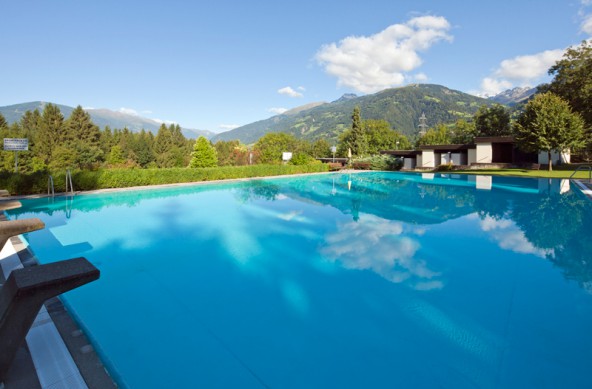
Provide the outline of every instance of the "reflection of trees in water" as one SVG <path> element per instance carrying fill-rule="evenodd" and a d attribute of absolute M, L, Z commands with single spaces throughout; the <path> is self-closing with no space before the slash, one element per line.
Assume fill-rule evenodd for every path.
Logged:
<path fill-rule="evenodd" d="M 573 192 L 568 192 L 564 194 L 544 194 L 540 196 L 530 196 L 522 198 L 514 203 L 512 213 L 512 218 L 524 233 L 527 239 L 536 247 L 543 249 L 561 249 L 571 237 L 583 230 L 583 223 L 586 201 Z"/>
<path fill-rule="evenodd" d="M 490 217 L 497 221 L 509 218 L 510 202 L 506 197 L 502 197 L 493 191 L 487 191 L 479 190 L 474 193 L 474 209 L 482 220 L 488 217 Z"/>
<path fill-rule="evenodd" d="M 575 281 L 583 288 L 590 293 L 592 293 L 592 257 L 591 253 L 592 243 L 592 237 L 588 234 L 585 234 L 573 237 L 566 242 L 563 246 L 556 251 L 554 257 L 549 258 L 554 264 L 562 269 L 563 274 L 566 279 Z"/>
<path fill-rule="evenodd" d="M 538 197 L 524 201 L 515 205 L 516 210 L 513 214 L 513 218 L 518 226 L 523 230 L 525 235 L 534 246 L 541 248 L 554 248 L 554 254 L 547 257 L 555 265 L 562 269 L 565 278 L 576 281 L 579 285 L 588 291 L 592 293 L 592 256 L 590 250 L 592 246 L 592 235 L 585 233 L 585 224 L 592 220 L 592 214 L 589 201 L 581 196 L 573 192 L 568 192 L 561 195 L 557 194 L 546 194 L 542 199 Z"/>
<path fill-rule="evenodd" d="M 237 192 L 237 198 L 243 203 L 256 200 L 262 200 L 273 201 L 277 198 L 280 193 L 280 186 L 264 181 L 255 180 L 244 183 L 238 188 Z"/>

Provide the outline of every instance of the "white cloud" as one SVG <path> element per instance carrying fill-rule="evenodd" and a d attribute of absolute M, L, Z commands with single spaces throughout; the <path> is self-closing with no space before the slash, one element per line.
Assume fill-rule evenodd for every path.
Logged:
<path fill-rule="evenodd" d="M 583 32 L 587 34 L 592 35 L 592 14 L 590 14 L 585 16 L 583 21 L 581 25 L 581 32 Z"/>
<path fill-rule="evenodd" d="M 236 124 L 221 124 L 217 127 L 220 129 L 225 130 L 231 130 L 240 127 L 240 125 Z"/>
<path fill-rule="evenodd" d="M 122 107 L 116 111 L 128 115 L 139 116 L 139 114 L 136 110 L 129 108 Z"/>
<path fill-rule="evenodd" d="M 476 94 L 483 97 L 494 96 L 505 90 L 509 89 L 514 85 L 510 82 L 505 80 L 499 80 L 487 77 L 482 80 L 481 87 L 481 91 L 477 92 Z"/>
<path fill-rule="evenodd" d="M 418 73 L 413 76 L 413 79 L 418 82 L 424 82 L 428 81 L 428 77 L 426 74 L 422 73 Z"/>
<path fill-rule="evenodd" d="M 300 86 L 298 87 L 297 88 L 297 89 L 303 92 L 306 91 L 305 87 L 301 86 Z"/>
<path fill-rule="evenodd" d="M 563 55 L 565 51 L 564 49 L 557 49 L 553 50 L 547 50 L 536 54 L 517 56 L 511 59 L 503 60 L 493 74 L 483 79 L 481 85 L 481 91 L 477 93 L 482 96 L 492 96 L 515 86 L 525 86 L 539 83 L 547 73 L 550 67 L 554 65 Z"/>
<path fill-rule="evenodd" d="M 515 58 L 502 61 L 499 68 L 496 70 L 495 75 L 502 78 L 513 80 L 520 82 L 530 82 L 547 74 L 548 69 L 556 63 L 563 55 L 566 50 L 560 49 L 548 50 L 532 55 L 517 56 Z"/>
<path fill-rule="evenodd" d="M 281 107 L 273 107 L 268 109 L 268 112 L 276 114 L 282 114 L 288 111 L 288 109 Z"/>
<path fill-rule="evenodd" d="M 288 86 L 285 87 L 280 89 L 277 92 L 280 94 L 295 98 L 299 97 L 303 97 L 303 94 L 299 92 L 295 91 L 295 90 Z"/>
<path fill-rule="evenodd" d="M 160 124 L 169 124 L 167 125 L 174 124 L 178 124 L 177 122 L 168 120 L 163 120 L 156 118 L 154 118 L 150 120 L 152 120 Z"/>
<path fill-rule="evenodd" d="M 448 32 L 451 28 L 449 23 L 444 17 L 432 16 L 422 16 L 411 19 L 403 24 L 395 24 L 374 35 L 368 36 L 354 36 L 346 37 L 337 44 L 333 43 L 321 46 L 315 57 L 319 64 L 323 66 L 327 73 L 338 78 L 338 85 L 349 87 L 364 93 L 372 93 L 386 88 L 400 85 L 404 83 L 408 73 L 416 69 L 423 63 L 418 53 L 426 50 L 439 41 L 452 41 L 452 37 Z"/>

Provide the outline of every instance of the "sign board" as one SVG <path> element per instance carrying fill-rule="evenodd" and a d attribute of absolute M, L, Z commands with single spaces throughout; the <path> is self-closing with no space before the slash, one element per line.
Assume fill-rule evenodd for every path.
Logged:
<path fill-rule="evenodd" d="M 292 159 L 292 153 L 290 152 L 283 152 L 282 155 L 282 160 L 284 161 L 288 161 Z"/>
<path fill-rule="evenodd" d="M 27 151 L 28 149 L 28 139 L 26 138 L 4 138 L 4 150 L 7 151 Z"/>
<path fill-rule="evenodd" d="M 332 146 L 331 148 L 331 152 L 334 153 L 335 153 L 337 149 L 336 146 Z"/>

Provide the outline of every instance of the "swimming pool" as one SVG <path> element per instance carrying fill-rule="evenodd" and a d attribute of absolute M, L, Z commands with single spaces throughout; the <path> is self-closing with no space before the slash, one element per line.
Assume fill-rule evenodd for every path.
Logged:
<path fill-rule="evenodd" d="M 589 387 L 592 362 L 592 272 L 591 242 L 592 203 L 566 181 L 448 175 L 372 173 L 334 174 L 82 195 L 69 197 L 22 200 L 23 208 L 8 212 L 11 218 L 40 217 L 47 228 L 25 236 L 41 263 L 84 255 L 101 270 L 101 279 L 64 295 L 66 303 L 91 339 L 120 386 L 133 388 L 192 387 L 242 387 L 320 388 L 335 387 Z"/>

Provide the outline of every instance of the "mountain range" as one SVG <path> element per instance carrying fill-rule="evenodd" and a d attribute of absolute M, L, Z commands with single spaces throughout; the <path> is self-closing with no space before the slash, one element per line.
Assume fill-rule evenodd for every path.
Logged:
<path fill-rule="evenodd" d="M 138 132 L 144 129 L 156 134 L 162 122 L 132 114 L 106 109 L 90 109 L 85 109 L 91 117 L 94 123 L 101 128 L 108 126 L 112 129 L 122 129 L 127 127 L 131 132 Z M 36 109 L 42 112 L 46 102 L 37 101 L 0 107 L 0 112 L 6 119 L 9 124 L 18 121 L 26 111 L 32 111 Z M 203 136 L 209 139 L 216 133 L 205 130 L 201 130 L 182 128 L 182 132 L 186 138 L 193 139 Z M 69 117 L 74 108 L 69 106 L 58 104 L 53 104 L 58 107 L 65 118 Z"/>
<path fill-rule="evenodd" d="M 506 90 L 496 95 L 488 98 L 488 99 L 497 103 L 512 106 L 525 102 L 527 100 L 537 92 L 537 87 L 532 88 L 530 87 L 517 87 L 512 89 Z"/>
<path fill-rule="evenodd" d="M 182 128 L 184 135 L 192 140 L 202 135 L 214 142 L 221 140 L 239 140 L 245 144 L 252 144 L 268 132 L 283 132 L 290 133 L 299 138 L 310 140 L 325 139 L 334 144 L 342 132 L 351 127 L 351 116 L 355 105 L 360 107 L 363 119 L 380 119 L 388 121 L 392 128 L 410 137 L 416 136 L 418 132 L 419 117 L 425 113 L 429 127 L 440 123 L 449 124 L 459 119 L 471 119 L 480 106 L 497 103 L 513 106 L 525 101 L 536 92 L 536 88 L 515 88 L 486 99 L 450 89 L 444 86 L 429 84 L 414 84 L 403 87 L 387 89 L 377 93 L 363 96 L 348 93 L 333 102 L 315 102 L 297 107 L 275 116 L 239 127 L 229 131 L 218 134 L 209 131 Z M 121 129 L 125 127 L 135 132 L 143 129 L 156 133 L 162 122 L 132 114 L 104 109 L 86 109 L 95 124 L 102 128 L 106 126 Z M 18 121 L 27 110 L 42 109 L 48 103 L 38 101 L 0 107 L 0 112 L 9 123 Z M 56 104 L 66 119 L 75 108 L 64 105 Z"/>
<path fill-rule="evenodd" d="M 418 132 L 419 117 L 425 112 L 430 127 L 440 123 L 453 123 L 458 119 L 470 119 L 481 105 L 491 105 L 493 101 L 450 89 L 441 85 L 425 84 L 414 84 L 403 87 L 387 89 L 377 93 L 363 96 L 348 94 L 333 102 L 321 102 L 291 110 L 264 120 L 259 121 L 213 136 L 212 141 L 237 139 L 246 144 L 252 143 L 268 132 L 286 132 L 308 140 L 324 139 L 334 143 L 342 132 L 351 126 L 351 116 L 355 106 L 360 106 L 362 119 L 382 119 L 388 121 L 391 127 L 408 136 L 415 136 Z"/>

